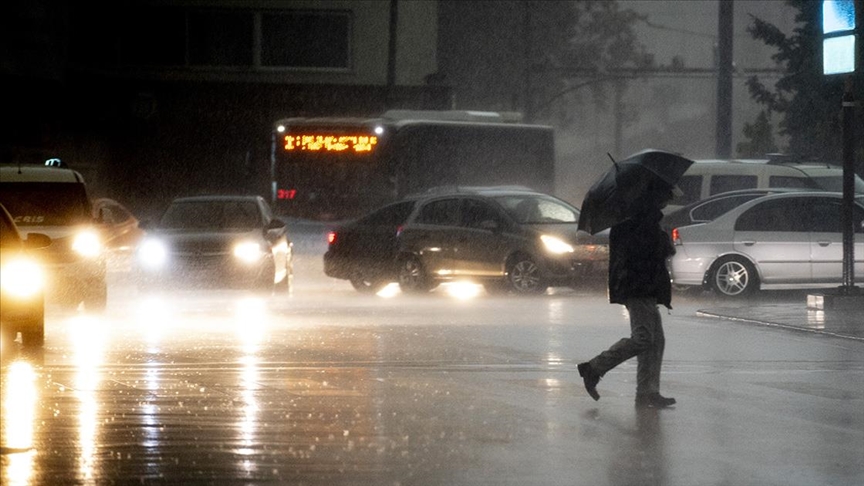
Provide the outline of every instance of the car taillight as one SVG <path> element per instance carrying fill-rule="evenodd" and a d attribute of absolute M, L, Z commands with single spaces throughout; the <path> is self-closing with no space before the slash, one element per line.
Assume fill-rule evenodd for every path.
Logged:
<path fill-rule="evenodd" d="M 337 232 L 333 231 L 330 231 L 327 236 L 327 240 L 329 245 L 333 245 L 335 242 L 337 238 Z"/>
<path fill-rule="evenodd" d="M 672 241 L 674 245 L 681 245 L 680 235 L 679 232 L 678 228 L 674 228 L 671 233 Z"/>

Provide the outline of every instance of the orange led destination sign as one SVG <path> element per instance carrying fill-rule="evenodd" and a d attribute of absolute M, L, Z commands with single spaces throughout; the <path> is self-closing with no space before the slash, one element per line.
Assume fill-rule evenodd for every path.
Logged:
<path fill-rule="evenodd" d="M 328 134 L 309 133 L 309 134 L 284 135 L 284 150 L 289 151 L 332 152 L 367 153 L 374 150 L 378 142 L 378 137 L 367 135 L 346 135 L 340 134 L 336 135 Z"/>

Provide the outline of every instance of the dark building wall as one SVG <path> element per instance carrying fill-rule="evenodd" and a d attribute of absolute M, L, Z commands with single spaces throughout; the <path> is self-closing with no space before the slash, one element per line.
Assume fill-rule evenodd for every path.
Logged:
<path fill-rule="evenodd" d="M 334 83 L 298 83 L 276 72 L 236 69 L 164 68 L 118 64 L 118 36 L 123 34 L 122 25 L 114 23 L 116 6 L 96 8 L 91 4 L 76 5 L 48 0 L 13 1 L 1 16 L 5 49 L 0 56 L 0 79 L 4 86 L 0 162 L 40 163 L 50 157 L 59 157 L 86 176 L 92 195 L 114 197 L 138 211 L 154 212 L 175 195 L 210 192 L 248 192 L 269 195 L 268 175 L 271 125 L 275 120 L 290 116 L 375 116 L 390 108 L 423 109 L 449 109 L 450 95 L 447 87 L 364 85 L 345 83 L 346 73 L 334 73 Z"/>

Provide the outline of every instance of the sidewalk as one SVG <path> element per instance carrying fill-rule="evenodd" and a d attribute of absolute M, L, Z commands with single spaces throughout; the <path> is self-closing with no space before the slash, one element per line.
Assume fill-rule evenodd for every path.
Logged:
<path fill-rule="evenodd" d="M 864 341 L 864 308 L 858 309 L 838 309 L 816 310 L 809 309 L 804 301 L 799 304 L 793 303 L 763 304 L 754 306 L 736 307 L 720 307 L 697 310 L 697 315 L 759 324 L 827 335 L 853 340 Z"/>

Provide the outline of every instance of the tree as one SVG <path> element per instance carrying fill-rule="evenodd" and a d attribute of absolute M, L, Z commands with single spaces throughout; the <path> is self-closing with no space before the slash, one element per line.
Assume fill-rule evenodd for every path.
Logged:
<path fill-rule="evenodd" d="M 752 124 L 746 123 L 743 129 L 743 133 L 749 140 L 738 144 L 737 149 L 739 156 L 749 158 L 761 157 L 769 153 L 774 153 L 779 150 L 774 140 L 772 126 L 767 111 L 763 110 L 757 117 L 756 121 Z"/>
<path fill-rule="evenodd" d="M 467 2 L 463 0 L 440 0 L 439 5 L 439 50 L 441 73 L 455 88 L 455 97 L 462 109 L 511 110 L 533 112 L 540 120 L 561 117 L 573 112 L 572 105 L 582 102 L 578 97 L 586 92 L 582 87 L 590 88 L 597 101 L 604 102 L 612 85 L 608 81 L 622 80 L 620 69 L 635 69 L 652 65 L 653 59 L 638 42 L 633 27 L 645 18 L 614 0 L 573 0 L 561 1 L 505 0 L 493 2 Z"/>
<path fill-rule="evenodd" d="M 570 103 L 580 103 L 578 89 L 589 86 L 596 102 L 602 107 L 606 106 L 609 88 L 614 88 L 619 97 L 626 86 L 626 75 L 622 75 L 623 70 L 631 71 L 653 67 L 655 59 L 638 40 L 633 27 L 638 22 L 647 20 L 645 16 L 621 7 L 621 3 L 614 1 L 582 0 L 562 3 L 556 8 L 536 9 L 534 32 L 548 32 L 539 47 L 545 52 L 542 64 L 534 68 L 537 96 L 533 101 L 536 108 L 541 110 L 569 98 Z M 567 113 L 573 111 L 566 108 L 562 112 Z M 546 26 L 557 25 L 553 30 Z"/>
<path fill-rule="evenodd" d="M 799 156 L 829 161 L 838 161 L 842 159 L 841 126 L 840 114 L 843 91 L 843 79 L 827 78 L 822 74 L 821 61 L 821 37 L 820 10 L 822 2 L 807 0 L 785 0 L 788 5 L 797 10 L 796 18 L 797 26 L 791 35 L 786 35 L 774 25 L 754 16 L 747 31 L 755 38 L 778 50 L 772 57 L 786 72 L 771 88 L 755 75 L 748 80 L 748 87 L 752 98 L 764 107 L 764 111 L 755 123 L 746 125 L 744 134 L 752 139 L 738 146 L 751 150 L 763 142 L 752 137 L 764 135 L 764 124 L 772 119 L 774 114 L 781 116 L 778 127 L 780 134 L 787 136 L 789 145 L 784 150 Z M 860 74 L 856 85 L 861 86 Z M 859 111 L 858 127 L 862 122 Z"/>

